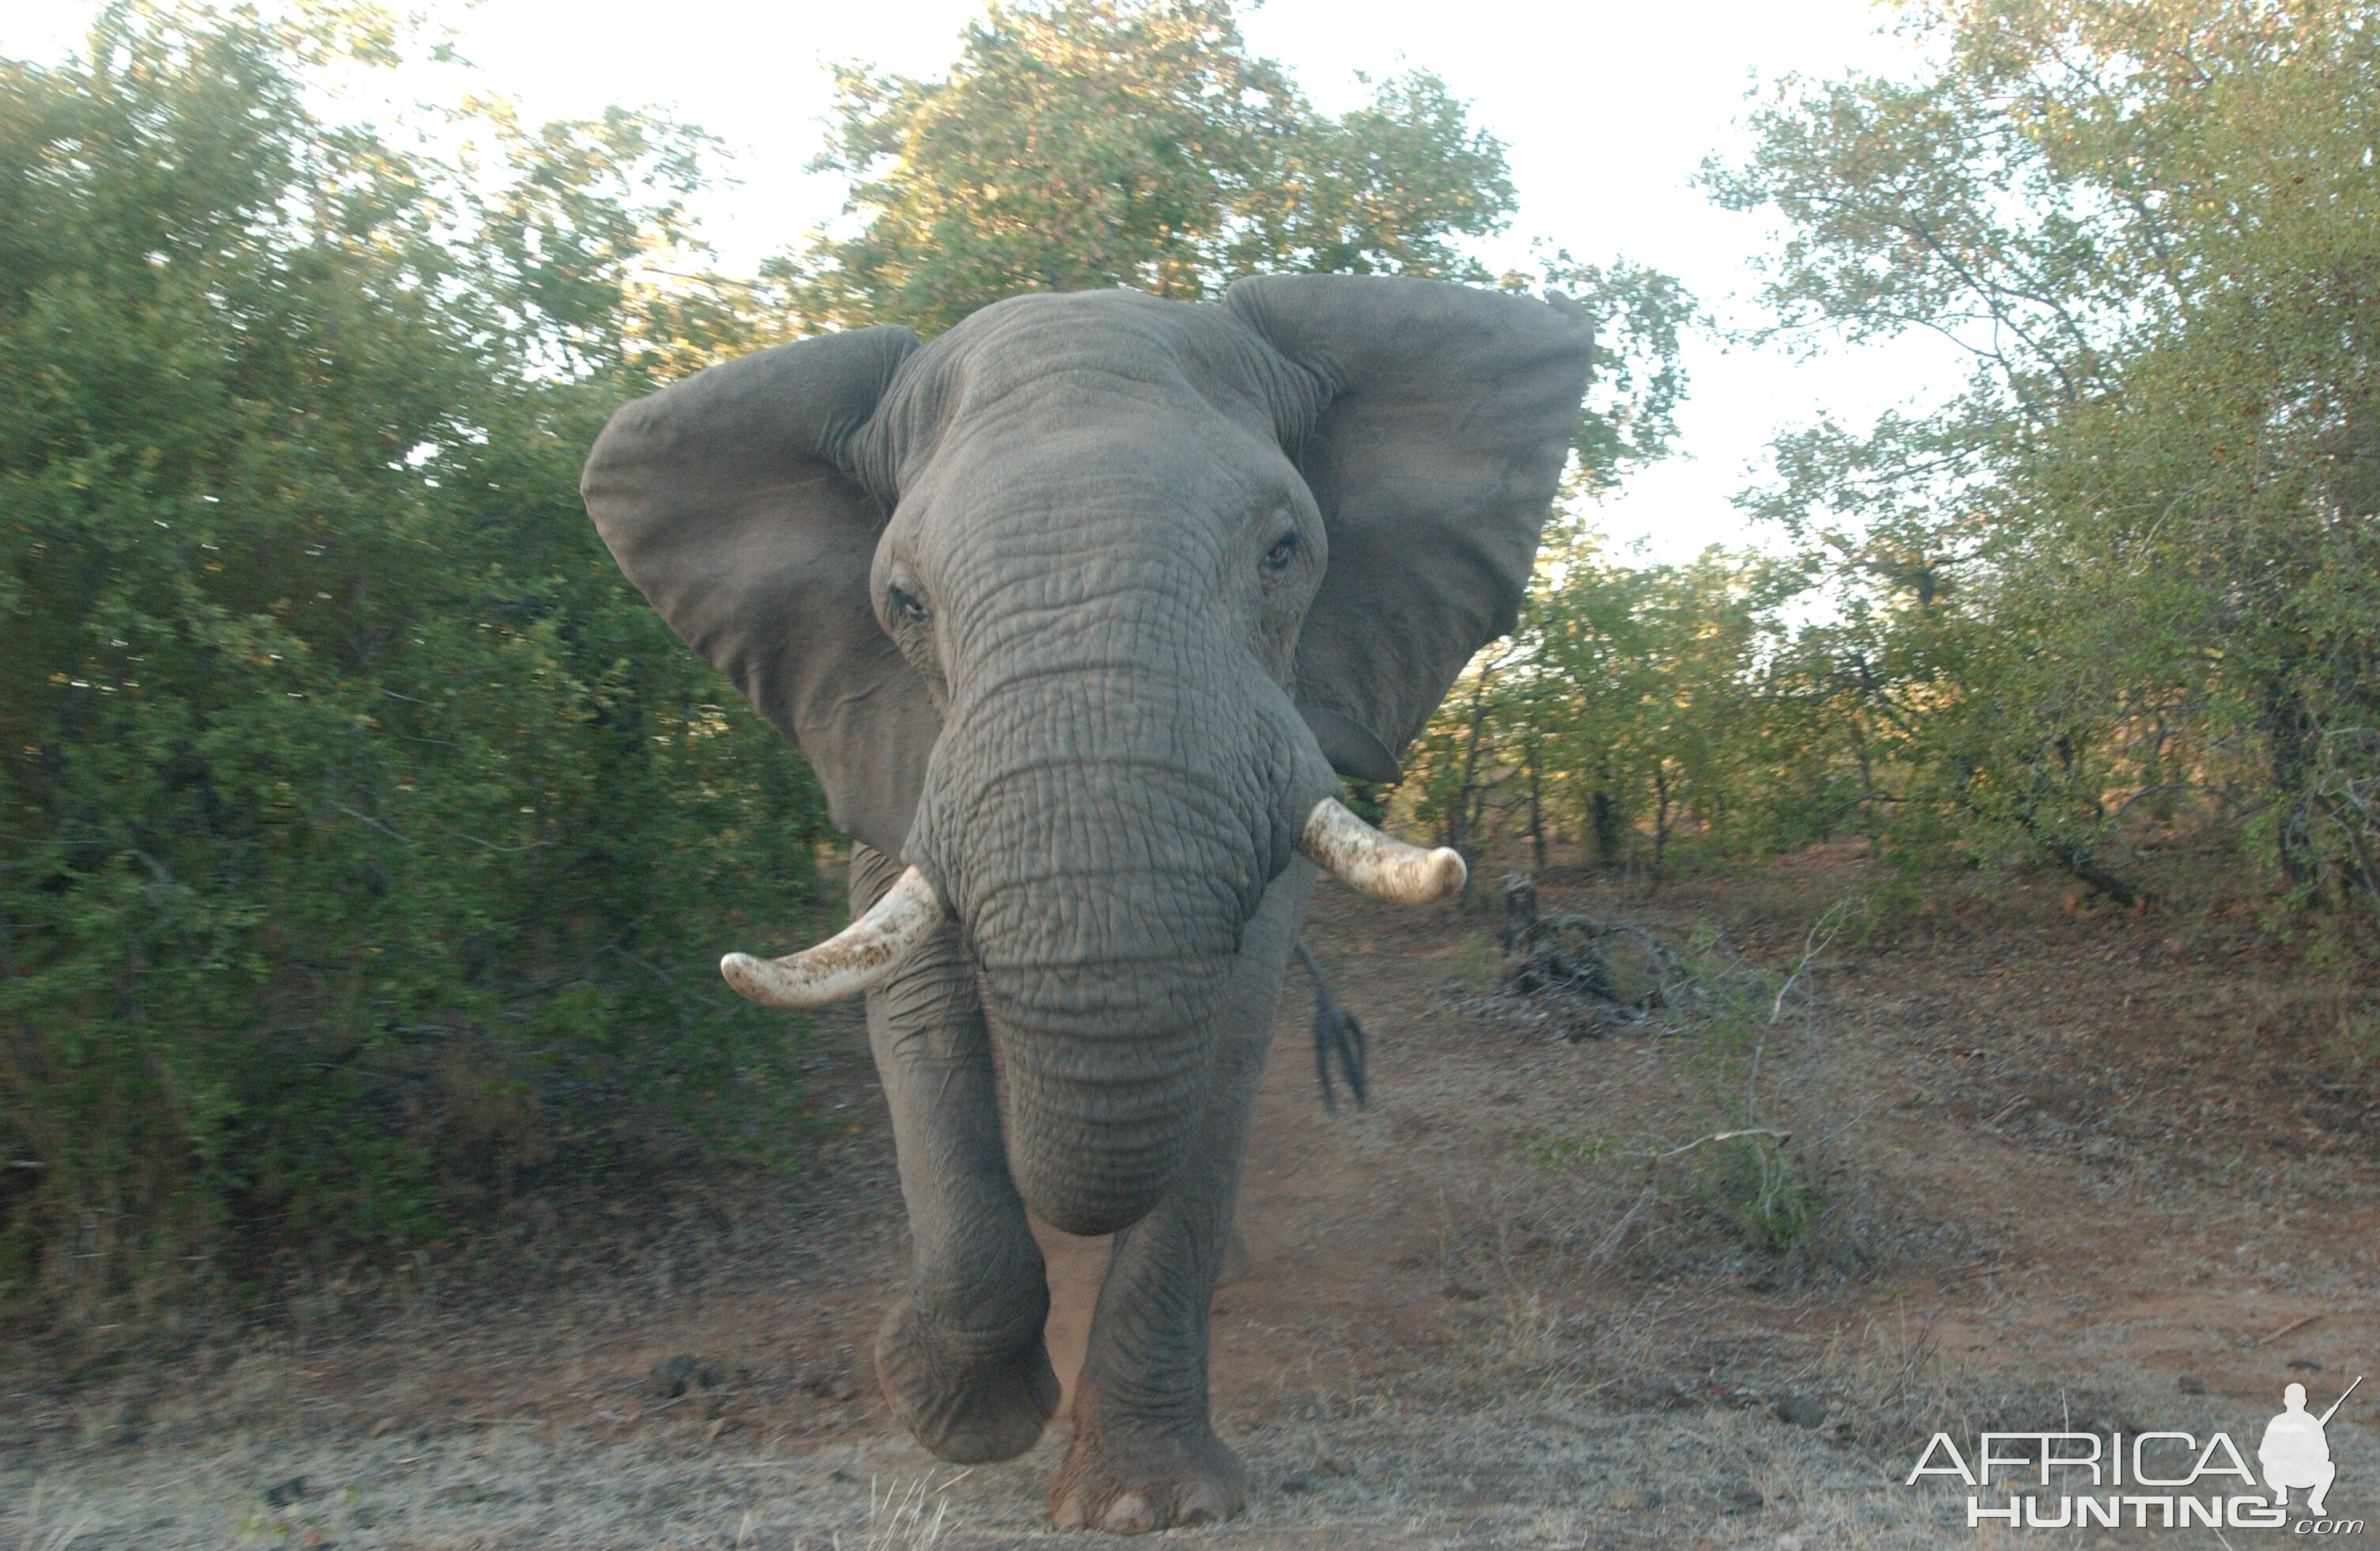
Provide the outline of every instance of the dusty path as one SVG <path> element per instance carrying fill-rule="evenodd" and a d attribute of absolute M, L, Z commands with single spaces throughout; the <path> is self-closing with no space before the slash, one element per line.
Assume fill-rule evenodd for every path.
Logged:
<path fill-rule="evenodd" d="M 1899 1485 L 1926 1426 L 2104 1424 L 2257 1433 L 2289 1377 L 2323 1396 L 2380 1363 L 2380 1208 L 2371 1086 L 2308 1073 L 2319 999 L 2240 931 L 1946 898 L 1930 915 L 1822 961 L 1811 1032 L 1764 1048 L 1763 1102 L 1813 1146 L 1825 1226 L 1783 1259 L 1749 1249 L 1714 1216 L 1730 1197 L 1675 1162 L 1631 1161 L 1710 1130 L 1710 1041 L 1646 1032 L 1573 1044 L 1479 1012 L 1492 920 L 1397 913 L 1329 891 L 1307 937 L 1373 1034 L 1375 1104 L 1366 1112 L 1321 1112 L 1294 980 L 1261 1105 L 1233 1262 L 1214 1310 L 1216 1416 L 1259 1482 L 1245 1518 L 1177 1537 L 1248 1546 L 1935 1545 L 1972 1539 L 1957 1504 Z M 847 1127 L 802 1181 L 736 1184 L 509 1303 L 448 1294 L 349 1338 L 254 1342 L 156 1374 L 0 1400 L 0 1546 L 991 1546 L 1064 1539 L 1042 1529 L 1040 1485 L 1064 1446 L 1062 1424 L 1026 1460 L 966 1472 L 939 1466 L 889 1426 L 865 1354 L 905 1253 L 885 1130 L 855 1018 L 820 1029 L 820 1106 Z M 1624 903 L 1677 941 L 1713 921 L 1747 960 L 1792 963 L 1817 908 L 1860 884 L 1854 865 L 1819 858 L 1768 878 Z M 1050 1234 L 1053 1353 L 1070 1378 L 1104 1246 Z M 2380 1518 L 2376 1433 L 2350 1411 L 2331 1431 L 2342 1473 L 2333 1508 Z M 657 1393 L 650 1370 L 682 1353 L 697 1371 L 683 1395 Z M 1614 894 L 1549 892 L 1549 902 L 1611 912 Z"/>

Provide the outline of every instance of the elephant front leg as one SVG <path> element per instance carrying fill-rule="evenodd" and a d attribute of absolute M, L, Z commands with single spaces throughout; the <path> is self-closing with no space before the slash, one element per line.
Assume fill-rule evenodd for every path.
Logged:
<path fill-rule="evenodd" d="M 1209 1315 L 1213 1290 L 1225 1255 L 1255 1104 L 1278 1009 L 1287 960 L 1305 912 L 1315 871 L 1301 860 L 1276 880 L 1247 932 L 1220 1026 L 1207 1107 L 1183 1169 L 1152 1214 L 1118 1234 L 1095 1312 L 1073 1407 L 1074 1441 L 1050 1488 L 1050 1513 L 1057 1526 L 1129 1533 L 1224 1520 L 1245 1506 L 1248 1476 L 1237 1455 L 1213 1433 L 1208 1412 Z"/>
<path fill-rule="evenodd" d="M 871 1048 L 891 1111 L 914 1249 L 912 1285 L 886 1318 L 877 1340 L 878 1376 L 897 1417 L 919 1442 L 944 1460 L 972 1464 L 1013 1458 L 1032 1448 L 1057 1405 L 1061 1390 L 1042 1340 L 1050 1300 L 1043 1262 L 1004 1159 L 989 1038 L 973 975 L 952 927 L 947 924 L 867 999 Z M 855 915 L 875 902 L 898 876 L 900 866 L 864 846 L 855 846 L 851 876 Z"/>

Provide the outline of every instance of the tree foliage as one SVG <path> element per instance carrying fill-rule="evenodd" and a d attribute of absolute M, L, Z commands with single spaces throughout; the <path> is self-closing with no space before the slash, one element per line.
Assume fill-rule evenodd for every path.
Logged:
<path fill-rule="evenodd" d="M 1577 488 L 1599 492 L 1670 450 L 1684 390 L 1679 333 L 1695 319 L 1694 304 L 1672 277 L 1622 260 L 1589 264 L 1549 248 L 1533 273 L 1490 274 L 1466 243 L 1506 229 L 1516 205 L 1503 148 L 1432 73 L 1417 68 L 1377 83 L 1372 103 L 1336 119 L 1316 111 L 1279 64 L 1248 54 L 1228 5 L 1217 0 L 1058 0 L 1049 5 L 994 5 L 964 32 L 960 56 L 940 80 L 884 76 L 859 65 L 839 67 L 832 141 L 814 164 L 850 180 L 844 221 L 768 264 L 769 299 L 804 331 L 899 321 L 929 334 L 1008 295 L 1124 285 L 1180 300 L 1210 298 L 1241 274 L 1297 272 L 1407 274 L 1524 290 L 1538 284 L 1569 291 L 1599 320 L 1598 366 L 1578 440 Z"/>
<path fill-rule="evenodd" d="M 960 57 L 940 81 L 882 76 L 857 65 L 838 68 L 834 139 L 815 165 L 852 179 L 846 212 L 859 228 L 846 236 L 820 231 L 802 257 L 779 264 L 795 309 L 812 327 L 896 321 L 937 333 L 987 302 L 1018 293 L 1127 285 L 1172 299 L 1201 300 L 1239 274 L 1293 270 L 1488 279 L 1460 243 L 1502 228 L 1514 200 L 1500 142 L 1476 128 L 1437 77 L 1417 70 L 1380 83 L 1372 104 L 1336 120 L 1316 113 L 1278 64 L 1248 55 L 1228 5 L 1204 0 L 1071 0 L 1046 7 L 995 6 L 965 30 Z"/>
<path fill-rule="evenodd" d="M 1790 224 L 1769 285 L 1780 319 L 1859 335 L 1929 327 L 1966 345 L 1976 364 L 1969 391 L 1943 412 L 1853 434 L 1825 427 L 1795 441 L 1761 506 L 1831 551 L 1835 583 L 1919 677 L 1880 681 L 1869 697 L 1915 728 L 1902 762 L 1980 842 L 2032 846 L 2107 887 L 2098 857 L 2125 806 L 2146 793 L 2194 793 L 2255 818 L 2250 835 L 2303 896 L 2380 903 L 2371 796 L 2380 771 L 2374 648 L 2380 614 L 2371 491 L 2356 454 L 2373 441 L 2380 188 L 2368 130 L 2380 77 L 2380 13 L 2370 6 L 2238 0 L 1971 0 L 1911 12 L 1941 45 L 1942 69 L 1911 85 L 1855 80 L 1786 98 L 1763 114 L 1754 164 L 1711 178 L 1722 200 L 1773 205 Z"/>
<path fill-rule="evenodd" d="M 479 120 L 489 159 L 466 174 L 307 111 L 312 72 L 389 48 L 384 31 L 124 6 L 103 13 L 77 63 L 0 65 L 0 1284 L 55 1315 L 103 1321 L 123 1300 L 286 1244 L 395 1246 L 449 1232 L 525 1169 L 596 1159 L 625 1129 L 671 1115 L 724 1145 L 759 1147 L 794 1097 L 781 1023 L 711 989 L 718 943 L 795 926 L 824 806 L 808 773 L 662 626 L 602 553 L 575 495 L 583 448 L 627 384 L 640 261 L 676 240 L 675 201 L 695 176 L 683 131 L 634 115 L 524 131 L 498 112 Z"/>
<path fill-rule="evenodd" d="M 1706 169 L 1715 199 L 1779 219 L 1765 291 L 1779 336 L 1811 347 L 1927 330 L 1964 348 L 1972 374 L 1938 408 L 1891 413 L 1864 430 L 1825 422 L 1779 439 L 1775 479 L 1745 503 L 1795 544 L 1812 595 L 1732 648 L 1729 821 L 1706 800 L 1693 821 L 1710 846 L 1752 850 L 1788 835 L 1853 827 L 1916 858 L 2045 859 L 2117 900 L 2135 900 L 2157 844 L 2227 834 L 2296 902 L 2356 932 L 2380 902 L 2380 180 L 2370 133 L 2380 86 L 2380 8 L 2297 0 L 1944 0 L 1902 10 L 1936 64 L 1908 79 L 1785 80 L 1754 116 L 1757 148 L 1743 164 Z M 1602 609 L 1593 573 L 1541 578 L 1540 619 Z M 1799 827 L 1750 821 L 1795 789 L 1808 805 Z M 1694 628 L 1728 640 L 1727 611 L 1710 606 Z M 1663 616 L 1632 605 L 1640 630 Z"/>
<path fill-rule="evenodd" d="M 1800 566 L 1715 547 L 1684 564 L 1632 563 L 1575 521 L 1549 539 L 1517 630 L 1474 663 L 1407 758 L 1407 806 L 1444 843 L 1477 850 L 1497 838 L 1526 838 L 1540 866 L 1559 838 L 1585 841 L 1593 865 L 1657 880 L 1682 859 L 1717 861 L 1746 850 L 1775 849 L 1824 838 L 1845 806 L 1825 761 L 1801 744 L 1807 731 L 1771 654 L 1787 631 L 1781 612 L 1807 580 Z"/>

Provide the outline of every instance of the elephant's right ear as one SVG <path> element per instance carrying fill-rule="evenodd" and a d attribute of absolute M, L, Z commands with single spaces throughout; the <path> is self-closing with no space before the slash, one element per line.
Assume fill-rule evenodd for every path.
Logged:
<path fill-rule="evenodd" d="M 1576 430 L 1593 352 L 1593 326 L 1582 309 L 1444 283 L 1396 276 L 1299 274 L 1245 277 L 1229 286 L 1226 304 L 1320 388 L 1320 413 L 1291 454 L 1313 493 L 1329 534 L 1329 564 L 1297 644 L 1295 700 L 1325 756 L 1342 774 L 1371 782 L 1398 780 L 1399 759 L 1476 650 L 1514 627 L 1545 520 Z"/>
<path fill-rule="evenodd" d="M 844 451 L 918 341 L 905 327 L 855 330 L 782 345 L 706 370 L 616 411 L 595 444 L 581 479 L 586 506 L 617 563 L 681 638 L 722 672 L 820 774 L 836 826 L 885 854 L 898 854 L 912 818 L 939 718 L 924 684 L 879 625 L 869 597 L 870 566 L 888 513 L 849 471 Z"/>

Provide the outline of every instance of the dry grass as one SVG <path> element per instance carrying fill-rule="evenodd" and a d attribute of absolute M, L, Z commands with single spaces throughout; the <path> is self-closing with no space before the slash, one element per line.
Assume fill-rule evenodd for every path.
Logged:
<path fill-rule="evenodd" d="M 1907 1455 L 1931 1426 L 2059 1425 L 2056 1391 L 1945 1366 L 1918 1336 L 1882 1329 L 1816 1354 L 1810 1370 L 1852 1428 L 1791 1426 L 1760 1404 L 1641 1406 L 1620 1397 L 1615 1386 L 1470 1370 L 1421 1374 L 1393 1387 L 1322 1388 L 1283 1412 L 1224 1430 L 1263 1469 L 1252 1509 L 1237 1521 L 1176 1537 L 1245 1547 L 1546 1547 L 1639 1544 L 1771 1548 L 1789 1533 L 1811 1547 L 1923 1548 L 1966 1536 L 1960 1496 L 1899 1485 Z M 7 1525 L 9 1551 L 335 1545 L 354 1548 L 733 1548 L 736 1551 L 937 1551 L 1082 1543 L 1045 1528 L 1041 1486 L 1063 1443 L 1054 1436 L 1024 1460 L 966 1472 L 938 1470 L 906 1441 L 877 1436 L 806 1455 L 706 1450 L 691 1430 L 613 1449 L 544 1446 L 520 1430 L 424 1444 L 409 1440 L 249 1441 L 117 1461 L 76 1460 L 74 1491 L 37 1479 Z M 2257 1416 L 2101 1378 L 2095 1391 L 2064 1397 L 2075 1425 L 2153 1416 L 2159 1424 L 2252 1436 Z M 1655 1308 L 1596 1334 L 1642 1348 L 1619 1372 L 1675 1372 L 1657 1355 L 1683 1322 Z M 2340 1428 L 2355 1480 L 2380 1479 L 2380 1450 Z M 278 1509 L 264 1504 L 258 1484 L 305 1477 L 308 1496 Z M 1887 1448 L 1870 1448 L 1855 1434 L 1899 1429 Z M 14 1471 L 0 1475 L 12 1497 L 27 1483 Z M 1490 1330 L 1510 1319 L 1499 1310 L 1482 1318 Z"/>
<path fill-rule="evenodd" d="M 79 1465 L 78 1511 L 13 1525 L 12 1551 L 125 1546 L 306 1545 L 329 1541 L 345 1547 L 805 1548 L 809 1551 L 938 1551 L 1080 1541 L 1046 1529 L 1040 1486 L 1062 1440 L 1049 1440 L 1028 1459 L 950 1480 L 905 1442 L 880 1437 L 801 1458 L 694 1455 L 665 1448 L 556 1450 L 522 1438 L 481 1438 L 478 1448 L 407 1444 L 210 1450 L 154 1458 L 122 1472 Z M 1604 1533 L 1762 1545 L 1816 1515 L 1831 1525 L 1862 1525 L 1869 1545 L 1926 1545 L 1922 1523 L 1857 1459 L 1754 1412 L 1647 1413 L 1616 1409 L 1571 1387 L 1541 1385 L 1450 1412 L 1422 1395 L 1320 1395 L 1293 1415 L 1232 1434 L 1250 1457 L 1279 1462 L 1243 1519 L 1184 1537 L 1248 1546 L 1572 1546 Z M 306 1499 L 268 1508 L 251 1484 L 283 1471 L 309 1480 Z"/>
<path fill-rule="evenodd" d="M 6 1525 L 11 1535 L 7 1544 L 25 1551 L 65 1551 L 96 1527 L 93 1515 L 62 1494 L 49 1494 L 50 1501 L 44 1502 L 49 1484 L 37 1480 L 23 1498 L 12 1523 Z"/>
<path fill-rule="evenodd" d="M 905 1485 L 889 1482 L 880 1490 L 877 1482 L 870 1481 L 867 1537 L 856 1545 L 854 1551 L 934 1551 L 942 1545 L 950 1526 L 949 1486 L 965 1478 L 965 1472 L 938 1488 L 929 1475 L 920 1476 Z M 833 1537 L 837 1551 L 842 1551 L 843 1536 L 838 1531 Z M 755 1515 L 747 1512 L 747 1524 Z"/>

